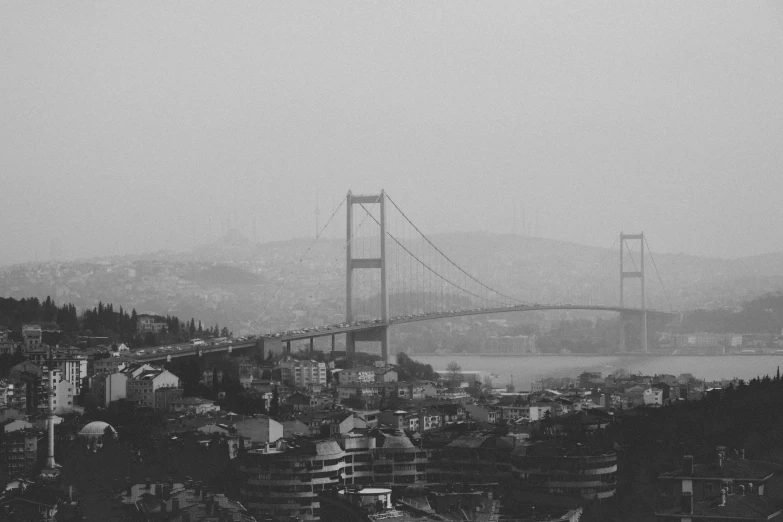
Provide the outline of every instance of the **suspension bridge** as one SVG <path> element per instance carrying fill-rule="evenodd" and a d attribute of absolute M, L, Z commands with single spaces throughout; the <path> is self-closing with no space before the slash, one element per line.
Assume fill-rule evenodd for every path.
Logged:
<path fill-rule="evenodd" d="M 643 233 L 620 235 L 619 301 L 612 303 L 602 301 L 597 295 L 565 293 L 561 302 L 541 303 L 512 296 L 509 290 L 500 290 L 483 282 L 465 269 L 430 240 L 408 217 L 386 192 L 373 195 L 354 195 L 349 192 L 320 229 L 305 253 L 310 250 L 345 205 L 346 209 L 345 271 L 345 320 L 339 323 L 259 334 L 258 340 L 180 350 L 174 353 L 147 355 L 138 359 L 149 361 L 216 352 L 257 347 L 267 353 L 291 352 L 291 341 L 309 340 L 312 351 L 314 338 L 331 336 L 334 351 L 336 335 L 345 335 L 345 352 L 354 354 L 358 342 L 380 343 L 384 361 L 389 359 L 389 327 L 407 323 L 473 315 L 552 310 L 585 310 L 620 313 L 620 348 L 624 352 L 626 325 L 636 322 L 641 328 L 641 352 L 647 352 L 647 321 L 650 316 L 673 316 L 670 301 Z M 645 292 L 645 246 L 669 305 L 668 311 L 648 307 Z M 638 306 L 626 305 L 626 279 L 638 280 Z M 259 319 L 263 318 L 290 279 L 286 278 L 261 312 Z M 639 242 L 635 257 L 628 242 Z M 588 289 L 598 290 L 600 285 L 587 285 Z"/>

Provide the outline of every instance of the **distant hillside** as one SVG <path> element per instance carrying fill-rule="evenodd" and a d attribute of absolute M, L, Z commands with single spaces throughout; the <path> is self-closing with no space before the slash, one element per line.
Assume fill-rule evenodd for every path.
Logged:
<path fill-rule="evenodd" d="M 187 279 L 201 285 L 257 285 L 263 283 L 263 278 L 249 271 L 239 267 L 226 265 L 214 265 L 203 268 L 199 268 L 181 276 L 183 279 Z"/>
<path fill-rule="evenodd" d="M 306 254 L 311 239 L 298 239 L 261 244 L 253 242 L 234 232 L 213 243 L 185 252 L 162 252 L 55 264 L 45 263 L 0 267 L 0 296 L 45 298 L 48 294 L 60 302 L 72 302 L 81 309 L 95 307 L 99 301 L 123 303 L 127 307 L 186 317 L 200 317 L 208 324 L 219 323 L 238 333 L 283 329 L 342 321 L 344 312 L 345 264 L 344 241 L 336 239 L 322 239 Z M 482 282 L 531 303 L 564 302 L 618 303 L 619 297 L 618 251 L 548 239 L 504 234 L 474 233 L 433 234 L 432 241 L 459 265 Z M 783 290 L 783 252 L 730 260 L 685 255 L 655 253 L 655 258 L 674 310 L 737 308 L 755 297 Z M 670 306 L 653 267 L 647 265 L 647 301 L 650 308 L 666 309 Z M 522 313 L 527 321 L 557 320 L 557 313 L 533 315 Z M 401 288 L 401 278 L 409 276 L 390 270 L 391 288 Z M 439 331 L 436 324 L 424 323 L 410 332 Z M 637 298 L 630 280 L 625 303 L 634 304 Z"/>

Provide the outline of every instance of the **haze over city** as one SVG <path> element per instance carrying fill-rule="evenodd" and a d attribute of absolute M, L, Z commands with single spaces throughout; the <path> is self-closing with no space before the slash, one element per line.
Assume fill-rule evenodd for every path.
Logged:
<path fill-rule="evenodd" d="M 53 239 L 65 258 L 185 248 L 215 240 L 229 224 L 248 236 L 263 241 L 309 236 L 314 232 L 316 198 L 323 220 L 347 192 L 374 193 L 384 187 L 428 233 L 474 230 L 510 233 L 514 214 L 519 232 L 605 247 L 622 231 L 644 230 L 656 251 L 734 257 L 783 250 L 778 230 L 783 109 L 783 38 L 780 6 L 775 2 L 697 2 L 661 4 L 623 1 L 611 3 L 376 3 L 209 3 L 41 5 L 29 2 L 0 5 L 0 31 L 3 41 L 0 114 L 1 264 L 48 259 Z"/>

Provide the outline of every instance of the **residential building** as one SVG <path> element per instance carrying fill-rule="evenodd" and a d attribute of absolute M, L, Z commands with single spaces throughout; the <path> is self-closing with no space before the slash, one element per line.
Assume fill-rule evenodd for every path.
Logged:
<path fill-rule="evenodd" d="M 146 332 L 159 333 L 166 329 L 166 323 L 160 318 L 154 315 L 146 314 L 137 315 L 137 331 L 144 333 Z"/>
<path fill-rule="evenodd" d="M 546 417 L 547 413 L 551 416 L 555 415 L 554 406 L 553 402 L 550 400 L 541 400 L 532 402 L 529 407 L 529 413 L 528 417 L 531 422 L 541 420 Z"/>
<path fill-rule="evenodd" d="M 501 410 L 491 406 L 475 404 L 465 404 L 465 409 L 470 415 L 472 419 L 482 422 L 493 423 L 498 423 L 501 419 Z"/>
<path fill-rule="evenodd" d="M 156 404 L 155 397 L 155 391 L 160 388 L 179 388 L 180 384 L 179 378 L 167 370 L 156 368 L 151 368 L 136 373 L 135 371 L 131 372 L 132 377 L 127 382 L 127 399 L 138 402 L 140 406 L 148 407 L 159 409 L 160 405 Z"/>
<path fill-rule="evenodd" d="M 390 382 L 394 382 L 398 381 L 398 372 L 391 368 L 386 367 L 386 368 L 377 369 L 374 378 L 376 383 L 377 382 L 385 383 Z"/>
<path fill-rule="evenodd" d="M 183 388 L 170 386 L 164 386 L 156 389 L 154 392 L 154 408 L 162 411 L 170 411 L 173 403 L 183 398 L 184 392 Z M 216 406 L 214 411 L 218 411 L 220 407 Z"/>
<path fill-rule="evenodd" d="M 0 472 L 11 477 L 30 476 L 37 461 L 38 454 L 38 439 L 42 436 L 37 430 L 29 429 L 23 429 L 6 433 L 0 438 Z"/>
<path fill-rule="evenodd" d="M 719 345 L 727 347 L 742 347 L 743 335 L 729 333 L 727 334 L 702 332 L 682 335 L 677 335 L 675 339 L 675 343 L 678 348 L 693 346 L 714 346 Z"/>
<path fill-rule="evenodd" d="M 135 359 L 124 356 L 120 356 L 116 357 L 108 357 L 101 359 L 95 359 L 92 364 L 94 373 L 96 374 L 101 373 L 112 373 L 120 372 L 130 365 L 136 363 Z"/>
<path fill-rule="evenodd" d="M 401 486 L 426 482 L 427 452 L 416 448 L 404 434 L 395 430 L 373 430 L 367 434 L 346 433 L 332 439 L 318 440 L 300 438 L 282 439 L 274 444 L 248 451 L 239 467 L 244 479 L 241 491 L 245 504 L 253 511 L 288 520 L 294 518 L 307 522 L 320 520 L 322 515 L 319 494 L 341 484 L 393 483 Z"/>
<path fill-rule="evenodd" d="M 203 414 L 220 410 L 220 406 L 216 405 L 214 401 L 207 399 L 196 397 L 186 397 L 172 400 L 168 407 L 168 411 L 176 413 L 180 413 Z"/>
<path fill-rule="evenodd" d="M 194 522 L 211 521 L 256 522 L 242 503 L 231 499 L 222 494 L 210 492 L 199 482 L 189 481 L 185 483 L 168 482 L 162 483 L 149 481 L 145 483 L 135 484 L 128 483 L 120 499 L 122 506 L 134 513 L 134 519 L 143 522 Z"/>
<path fill-rule="evenodd" d="M 301 360 L 289 359 L 280 362 L 282 381 L 287 384 L 303 388 L 313 384 L 317 384 L 326 385 L 326 364 L 312 360 Z"/>
<path fill-rule="evenodd" d="M 59 368 L 62 373 L 62 378 L 74 384 L 74 395 L 81 395 L 82 388 L 84 379 L 87 377 L 87 358 L 83 356 L 76 356 L 78 357 L 58 358 L 52 360 Z"/>
<path fill-rule="evenodd" d="M 295 392 L 285 399 L 284 403 L 293 408 L 294 411 L 300 412 L 309 410 L 317 406 L 317 401 L 314 401 L 313 398 L 300 392 Z"/>
<path fill-rule="evenodd" d="M 644 405 L 649 406 L 661 406 L 663 403 L 663 390 L 659 388 L 649 388 L 643 391 L 643 401 Z"/>
<path fill-rule="evenodd" d="M 537 487 L 547 493 L 575 497 L 587 500 L 612 498 L 616 493 L 617 483 L 617 457 L 616 453 L 579 454 L 578 452 L 570 453 L 562 447 L 544 445 L 535 446 L 521 445 L 515 449 L 510 459 L 514 475 Z"/>
<path fill-rule="evenodd" d="M 517 335 L 519 336 L 509 336 L 491 337 L 485 342 L 482 352 L 487 354 L 500 355 L 506 355 L 533 354 L 538 353 L 536 347 L 536 336 Z"/>
<path fill-rule="evenodd" d="M 23 353 L 38 352 L 43 351 L 42 336 L 42 330 L 40 325 L 23 325 L 22 330 L 22 334 L 24 342 L 24 348 Z"/>
<path fill-rule="evenodd" d="M 375 382 L 375 368 L 369 367 L 358 367 L 352 368 L 344 369 L 338 373 L 340 384 L 361 383 L 366 383 Z"/>
<path fill-rule="evenodd" d="M 23 381 L 16 381 L 0 380 L 0 408 L 12 408 L 21 411 L 25 411 L 27 407 L 27 384 Z"/>
<path fill-rule="evenodd" d="M 243 419 L 234 423 L 234 427 L 239 435 L 248 440 L 254 445 L 272 443 L 283 437 L 283 425 L 274 419 L 264 415 L 259 415 Z"/>
<path fill-rule="evenodd" d="M 108 407 L 110 403 L 117 400 L 126 398 L 127 390 L 127 382 L 128 378 L 126 374 L 119 372 L 111 373 L 107 372 L 103 372 L 95 375 L 90 378 L 90 391 L 96 398 L 100 407 Z"/>
<path fill-rule="evenodd" d="M 744 451 L 729 453 L 725 447 L 718 446 L 714 455 L 707 462 L 695 463 L 693 456 L 684 455 L 681 469 L 659 475 L 659 482 L 663 484 L 660 498 L 665 507 L 655 513 L 655 521 L 706 521 L 715 520 L 741 522 L 783 519 L 779 505 L 774 498 L 770 497 L 767 490 L 775 473 L 780 471 L 780 466 L 772 463 L 744 459 Z"/>
<path fill-rule="evenodd" d="M 53 522 L 58 519 L 59 507 L 64 504 L 61 494 L 54 488 L 47 486 L 32 483 L 21 485 L 19 492 L 10 495 L 0 502 L 0 512 L 10 513 L 15 518 L 11 520 L 28 521 Z"/>
<path fill-rule="evenodd" d="M 36 402 L 38 411 L 43 413 L 47 412 L 49 407 L 48 400 L 49 393 L 53 394 L 54 413 L 59 414 L 69 413 L 74 411 L 74 404 L 75 388 L 74 384 L 69 381 L 62 378 L 62 371 L 56 368 L 51 370 L 53 375 L 52 382 L 52 389 L 49 388 L 49 382 L 48 371 L 39 378 L 37 385 L 37 393 L 38 397 Z"/>
<path fill-rule="evenodd" d="M 33 424 L 23 419 L 8 419 L 0 423 L 0 433 L 8 433 L 21 430 L 33 428 Z"/>
<path fill-rule="evenodd" d="M 11 332 L 3 326 L 0 326 L 0 355 L 4 355 L 9 356 L 14 355 L 18 353 L 16 343 L 11 340 L 10 335 Z"/>

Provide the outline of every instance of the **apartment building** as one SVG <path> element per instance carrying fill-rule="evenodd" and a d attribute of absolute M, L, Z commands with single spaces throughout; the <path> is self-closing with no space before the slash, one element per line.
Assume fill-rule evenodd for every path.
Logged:
<path fill-rule="evenodd" d="M 304 388 L 310 385 L 325 385 L 327 368 L 325 363 L 319 362 L 312 360 L 300 360 L 290 359 L 281 362 L 281 378 L 284 383 L 297 387 Z"/>
<path fill-rule="evenodd" d="M 126 395 L 127 399 L 138 402 L 140 406 L 160 409 L 161 405 L 157 404 L 155 392 L 161 388 L 179 388 L 180 384 L 179 378 L 167 370 L 149 367 L 149 369 L 135 370 L 130 372 L 131 377 L 127 380 L 127 390 Z"/>
<path fill-rule="evenodd" d="M 78 396 L 81 394 L 84 380 L 87 376 L 87 370 L 88 362 L 86 356 L 75 356 L 77 357 L 57 358 L 53 360 L 62 373 L 62 378 L 70 382 L 74 385 L 74 395 Z"/>
<path fill-rule="evenodd" d="M 23 325 L 22 330 L 22 334 L 24 342 L 24 352 L 37 352 L 43 350 L 42 341 L 42 330 L 40 325 Z"/>
<path fill-rule="evenodd" d="M 0 474 L 10 477 L 30 476 L 37 461 L 38 453 L 38 440 L 41 435 L 38 431 L 30 429 L 25 429 L 6 433 L 0 438 Z"/>
<path fill-rule="evenodd" d="M 53 395 L 53 401 L 54 413 L 59 414 L 68 413 L 73 411 L 75 391 L 75 387 L 73 383 L 63 378 L 62 371 L 58 368 L 52 368 L 52 388 L 49 387 L 49 370 L 37 379 L 37 396 L 36 405 L 39 412 L 44 413 L 48 412 L 49 404 L 48 399 L 49 394 Z"/>
<path fill-rule="evenodd" d="M 0 408 L 12 408 L 22 412 L 26 411 L 27 405 L 27 386 L 25 382 L 21 381 L 0 380 Z"/>
<path fill-rule="evenodd" d="M 159 333 L 166 329 L 166 323 L 162 321 L 156 316 L 148 314 L 142 314 L 137 316 L 137 331 L 144 333 L 148 332 Z"/>
<path fill-rule="evenodd" d="M 95 375 L 90 378 L 90 389 L 97 399 L 99 407 L 108 407 L 110 403 L 117 400 L 126 398 L 128 377 L 125 373 L 117 372 L 111 373 L 107 372 L 103 372 Z"/>
<path fill-rule="evenodd" d="M 369 367 L 357 367 L 355 368 L 343 369 L 338 373 L 340 384 L 360 383 L 368 383 L 375 382 L 375 368 Z"/>
<path fill-rule="evenodd" d="M 681 469 L 661 474 L 658 479 L 662 486 L 659 498 L 664 507 L 655 512 L 655 521 L 724 520 L 728 521 L 747 522 L 758 520 L 778 520 L 781 516 L 780 506 L 769 494 L 768 488 L 779 467 L 771 463 L 744 459 L 744 450 L 728 452 L 726 447 L 719 446 L 708 461 L 696 463 L 693 456 L 687 455 L 683 457 Z"/>
<path fill-rule="evenodd" d="M 240 489 L 244 504 L 252 511 L 271 515 L 279 519 L 298 519 L 306 522 L 321 520 L 321 508 L 318 495 L 340 484 L 392 483 L 400 485 L 426 482 L 427 452 L 415 448 L 409 439 L 399 431 L 389 430 L 374 430 L 368 434 L 345 433 L 333 439 L 317 440 L 300 438 L 282 439 L 274 444 L 249 450 L 240 466 L 244 481 Z"/>

